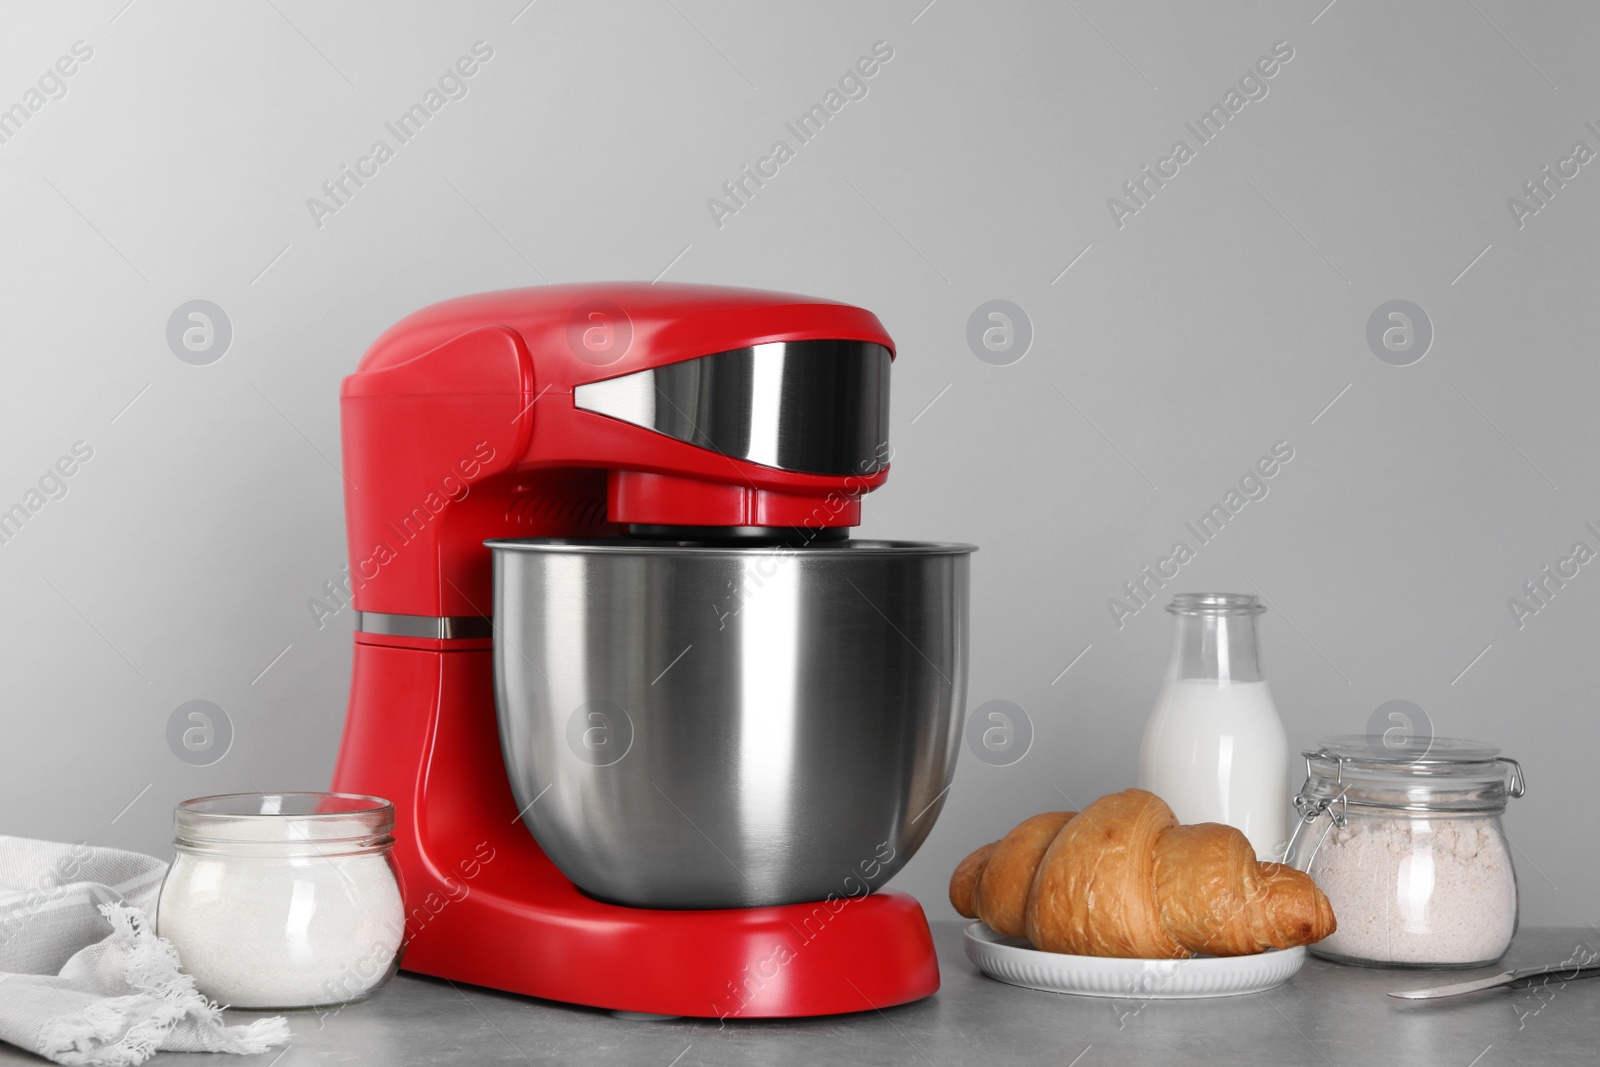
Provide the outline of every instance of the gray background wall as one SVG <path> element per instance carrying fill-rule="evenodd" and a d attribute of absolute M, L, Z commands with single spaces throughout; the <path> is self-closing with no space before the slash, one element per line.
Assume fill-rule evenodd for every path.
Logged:
<path fill-rule="evenodd" d="M 318 628 L 306 604 L 343 564 L 337 385 L 377 333 L 413 309 L 457 294 L 552 281 L 656 277 L 814 292 L 874 308 L 896 338 L 893 477 L 867 501 L 864 535 L 976 541 L 970 707 L 1005 699 L 1025 710 L 1035 736 L 1024 758 L 1002 768 L 966 752 L 932 839 L 898 880 L 942 919 L 951 865 L 1023 816 L 1131 784 L 1139 734 L 1159 686 L 1171 624 L 1157 605 L 1116 625 L 1106 604 L 1280 440 L 1292 459 L 1166 589 L 1260 591 L 1265 664 L 1294 746 L 1363 726 L 1386 700 L 1413 701 L 1441 733 L 1495 741 L 1526 765 L 1530 792 L 1508 815 L 1529 923 L 1597 921 L 1600 857 L 1590 843 L 1600 564 L 1587 565 L 1519 628 L 1506 602 L 1581 540 L 1600 550 L 1593 332 L 1600 163 L 1585 166 L 1520 226 L 1506 202 L 1581 141 L 1600 151 L 1596 10 L 1576 4 L 1328 2 L 1128 5 L 1107 3 L 754 5 L 696 0 L 584 5 L 561 0 L 330 7 L 299 0 L 222 4 L 8 5 L 0 23 L 0 107 L 19 102 L 78 40 L 93 52 L 0 148 L 1 507 L 20 501 L 79 440 L 94 452 L 1 548 L 5 832 L 166 851 L 172 803 L 212 791 L 326 786 L 347 695 L 350 612 Z M 306 200 L 357 158 L 477 40 L 494 56 L 345 206 L 316 225 Z M 717 225 L 707 204 L 881 40 L 894 57 L 746 206 Z M 1018 304 L 1034 335 L 1024 357 L 1003 367 L 979 359 L 967 342 L 968 318 L 993 298 Z M 223 308 L 233 339 L 209 366 L 180 361 L 166 339 L 168 316 L 194 298 Z M 221 707 L 234 735 L 223 759 L 191 766 L 168 745 L 174 709 L 197 698 Z M 1294 55 L 1206 146 L 1186 130 L 1281 40 Z M 1396 298 L 1423 309 L 1433 341 L 1381 360 L 1367 341 L 1369 317 Z M 1106 201 L 1181 138 L 1197 153 L 1120 228 Z"/>

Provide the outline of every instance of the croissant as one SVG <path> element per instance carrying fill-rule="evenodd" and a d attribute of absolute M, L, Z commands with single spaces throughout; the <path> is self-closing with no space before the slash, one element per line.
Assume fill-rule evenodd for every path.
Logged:
<path fill-rule="evenodd" d="M 957 870 L 951 882 L 951 900 L 958 912 L 980 918 L 993 929 L 1006 936 L 1020 937 L 1025 935 L 1025 915 L 1031 883 L 1043 855 L 1064 825 L 1077 814 L 1072 812 L 1048 812 L 1028 818 L 1003 839 L 974 852 Z"/>
<path fill-rule="evenodd" d="M 1142 958 L 1181 958 L 1201 953 L 1220 956 L 1242 955 L 1314 943 L 1333 933 L 1337 923 L 1327 899 L 1307 875 L 1282 864 L 1258 862 L 1246 837 L 1234 827 L 1211 823 L 1182 826 L 1159 796 L 1131 788 L 1096 800 L 1079 814 L 1056 812 L 1031 817 L 1003 838 L 970 854 L 956 870 L 950 886 L 951 903 L 966 917 L 981 919 L 1004 936 L 1025 936 L 1037 949 L 1083 955 Z"/>

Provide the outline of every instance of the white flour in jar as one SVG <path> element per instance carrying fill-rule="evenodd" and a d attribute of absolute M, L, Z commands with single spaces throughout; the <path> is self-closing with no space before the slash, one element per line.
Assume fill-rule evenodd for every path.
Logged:
<path fill-rule="evenodd" d="M 158 933 L 172 941 L 185 971 L 195 977 L 198 990 L 223 1004 L 243 1008 L 282 1008 L 340 1003 L 364 996 L 388 977 L 403 940 L 405 918 L 399 887 L 385 855 L 378 852 L 350 855 L 273 855 L 269 844 L 248 855 L 204 855 L 180 852 L 163 885 L 157 916 Z M 354 836 L 362 830 L 323 822 L 310 830 L 317 837 Z M 281 837 L 282 830 L 266 826 L 258 837 L 265 842 Z M 230 832 L 236 837 L 256 836 L 254 826 L 235 826 Z"/>
<path fill-rule="evenodd" d="M 1485 819 L 1377 818 L 1352 815 L 1345 829 L 1333 828 L 1315 854 L 1309 873 L 1328 898 L 1337 920 L 1337 931 L 1314 949 L 1342 957 L 1379 962 L 1426 964 L 1462 964 L 1494 961 L 1508 948 L 1516 927 L 1517 901 L 1513 869 L 1506 843 L 1493 821 Z"/>

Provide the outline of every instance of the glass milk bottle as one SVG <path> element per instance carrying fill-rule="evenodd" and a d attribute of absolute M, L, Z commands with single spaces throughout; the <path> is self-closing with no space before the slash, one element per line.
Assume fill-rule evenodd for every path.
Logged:
<path fill-rule="evenodd" d="M 1254 595 L 1223 593 L 1179 594 L 1168 607 L 1176 624 L 1168 675 L 1142 738 L 1139 785 L 1165 799 L 1181 823 L 1217 822 L 1231 825 L 1244 832 L 1260 859 L 1282 861 L 1287 840 L 1288 754 L 1286 735 L 1260 668 L 1255 618 L 1265 610 Z"/>

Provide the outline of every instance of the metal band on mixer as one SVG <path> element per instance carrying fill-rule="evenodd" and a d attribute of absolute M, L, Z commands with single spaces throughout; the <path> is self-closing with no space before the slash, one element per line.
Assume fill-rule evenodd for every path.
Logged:
<path fill-rule="evenodd" d="M 802 340 L 765 343 L 655 366 L 621 376 L 578 385 L 573 392 L 573 406 L 633 424 L 721 454 L 788 471 L 830 475 L 873 475 L 888 465 L 890 350 L 877 343 L 846 340 Z"/>
<path fill-rule="evenodd" d="M 355 629 L 359 632 L 381 635 L 431 639 L 477 639 L 493 637 L 493 621 L 490 617 L 476 616 L 443 617 L 367 612 L 357 612 Z"/>

